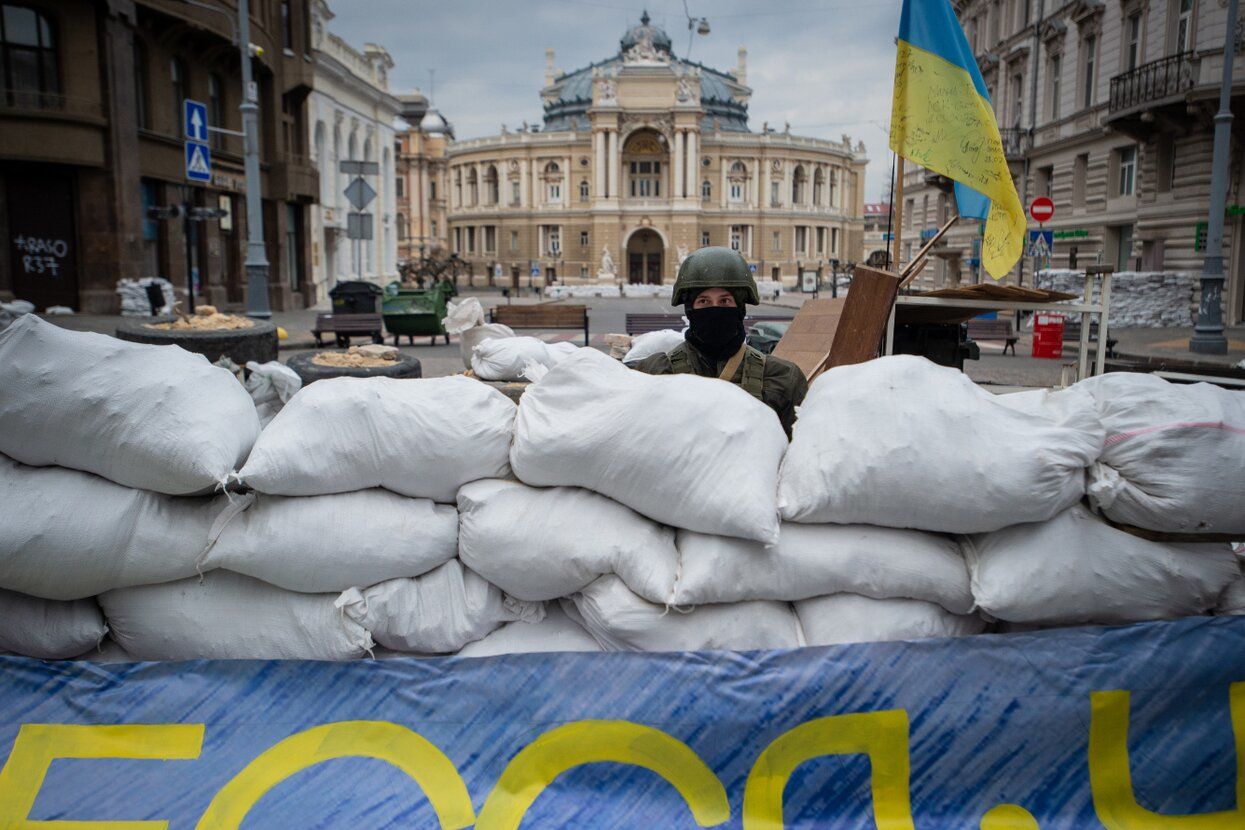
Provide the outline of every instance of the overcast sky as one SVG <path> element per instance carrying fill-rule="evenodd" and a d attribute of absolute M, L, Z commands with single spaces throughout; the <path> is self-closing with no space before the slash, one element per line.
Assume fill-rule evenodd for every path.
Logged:
<path fill-rule="evenodd" d="M 416 87 L 429 93 L 429 69 L 435 69 L 434 104 L 453 125 L 458 139 L 498 134 L 501 124 L 542 123 L 539 89 L 544 85 L 545 48 L 555 49 L 555 67 L 568 72 L 617 53 L 619 39 L 645 9 L 671 35 L 676 56 L 688 56 L 688 31 L 682 0 L 629 3 L 625 0 L 328 0 L 336 16 L 329 28 L 359 49 L 365 41 L 379 43 L 389 51 L 396 64 L 390 76 L 390 90 L 401 95 Z M 877 201 L 889 188 L 891 157 L 886 146 L 894 62 L 894 45 L 901 0 L 686 0 L 691 16 L 709 18 L 711 33 L 692 40 L 691 59 L 724 71 L 734 70 L 739 45 L 748 47 L 747 82 L 751 88 L 750 127 L 758 132 L 765 121 L 780 131 L 787 120 L 795 134 L 838 139 L 845 133 L 865 142 L 870 161 L 866 177 L 866 200 Z"/>

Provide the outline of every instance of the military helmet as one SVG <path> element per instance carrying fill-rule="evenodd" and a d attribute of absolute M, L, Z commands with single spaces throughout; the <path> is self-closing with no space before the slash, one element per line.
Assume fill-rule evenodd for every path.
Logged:
<path fill-rule="evenodd" d="M 673 289 L 672 305 L 679 306 L 690 300 L 702 290 L 710 288 L 722 288 L 730 290 L 737 298 L 745 303 L 755 305 L 760 303 L 759 293 L 755 281 L 747 264 L 739 252 L 725 247 L 703 247 L 689 254 L 680 266 Z"/>

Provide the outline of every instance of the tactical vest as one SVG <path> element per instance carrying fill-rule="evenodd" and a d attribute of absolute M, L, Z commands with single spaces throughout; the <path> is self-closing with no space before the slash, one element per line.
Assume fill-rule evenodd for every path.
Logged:
<path fill-rule="evenodd" d="M 745 352 L 742 364 L 742 373 L 738 385 L 758 400 L 763 400 L 762 395 L 766 355 L 753 347 L 744 345 Z M 667 352 L 667 356 L 670 361 L 673 373 L 678 374 L 695 372 L 687 352 L 688 344 L 684 343 Z"/>

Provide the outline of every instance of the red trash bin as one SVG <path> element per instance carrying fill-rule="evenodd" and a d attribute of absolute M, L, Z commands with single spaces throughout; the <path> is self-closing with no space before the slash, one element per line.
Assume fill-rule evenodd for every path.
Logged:
<path fill-rule="evenodd" d="M 1065 321 L 1063 315 L 1057 314 L 1038 313 L 1034 319 L 1032 350 L 1032 357 L 1039 358 L 1058 359 L 1062 358 L 1063 337 Z"/>

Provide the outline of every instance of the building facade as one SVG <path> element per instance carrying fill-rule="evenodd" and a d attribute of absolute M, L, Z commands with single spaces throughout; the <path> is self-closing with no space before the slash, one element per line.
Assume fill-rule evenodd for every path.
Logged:
<path fill-rule="evenodd" d="M 388 92 L 388 74 L 394 62 L 384 47 L 369 43 L 359 52 L 327 29 L 333 16 L 326 0 L 312 0 L 312 46 L 315 63 L 314 87 L 309 104 L 312 155 L 320 171 L 319 204 L 312 206 L 312 282 L 316 301 L 325 301 L 328 292 L 339 281 L 363 279 L 381 285 L 397 277 L 397 244 L 395 166 L 395 124 L 400 108 L 398 99 Z M 362 177 L 377 195 L 361 212 L 370 216 L 371 239 L 348 239 L 348 214 L 356 210 L 347 200 L 346 189 L 356 176 L 341 173 L 341 161 L 376 162 L 379 173 Z"/>
<path fill-rule="evenodd" d="M 1231 25 L 1242 48 L 1240 21 L 1227 21 L 1226 3 L 1212 0 L 960 0 L 957 11 L 988 88 L 1019 195 L 1027 206 L 1035 196 L 1049 196 L 1055 203 L 1052 267 L 1063 268 L 1101 260 L 1123 271 L 1201 273 L 1210 188 L 1214 114 L 1217 110 L 1225 34 Z M 1245 165 L 1242 156 L 1245 127 L 1238 115 L 1233 131 L 1224 255 L 1229 276 L 1224 301 L 1225 318 L 1234 323 L 1245 319 Z M 945 219 L 954 203 L 948 182 L 911 166 L 904 184 L 903 250 L 908 252 Z M 927 286 L 973 278 L 979 234 L 978 222 L 960 222 L 920 278 Z M 1239 110 L 1245 85 L 1245 59 L 1234 64 L 1233 107 Z M 1027 257 L 1011 276 L 1030 283 L 1034 262 Z"/>
<path fill-rule="evenodd" d="M 398 199 L 396 223 L 399 262 L 417 262 L 426 257 L 443 256 L 448 252 L 448 233 L 446 188 L 447 150 L 454 137 L 452 125 L 435 109 L 430 109 L 429 99 L 417 90 L 411 94 L 400 97 L 402 126 L 396 139 L 397 177 L 395 183 Z"/>
<path fill-rule="evenodd" d="M 473 273 L 509 285 L 525 284 L 530 279 L 556 281 L 604 280 L 655 283 L 671 281 L 683 256 L 707 244 L 739 249 L 761 278 L 795 280 L 798 268 L 828 274 L 831 261 L 861 260 L 865 154 L 864 144 L 802 137 L 764 127 L 760 133 L 749 130 L 745 49 L 740 49 L 737 69 L 727 73 L 675 57 L 668 34 L 650 23 L 647 14 L 621 38 L 618 54 L 567 74 L 554 70 L 552 49 L 547 52 L 543 126 L 450 144 L 447 157 L 449 247 L 470 262 Z"/>
<path fill-rule="evenodd" d="M 0 235 L 7 249 L 0 259 L 0 296 L 29 299 L 41 309 L 58 304 L 84 312 L 111 313 L 117 310 L 116 280 L 158 275 L 170 279 L 183 297 L 193 284 L 197 300 L 234 308 L 244 303 L 246 222 L 241 138 L 223 133 L 210 133 L 213 167 L 211 183 L 191 186 L 185 176 L 182 99 L 191 98 L 207 105 L 209 125 L 240 131 L 241 75 L 233 32 L 237 4 L 223 0 L 212 10 L 172 0 L 22 0 L 1 3 L 3 54 L 0 85 Z M 271 270 L 270 301 L 275 309 L 302 307 L 312 300 L 307 227 L 308 207 L 318 194 L 318 176 L 307 152 L 306 103 L 313 81 L 308 0 L 252 0 L 251 41 L 263 51 L 253 60 L 260 113 L 264 225 Z M 193 223 L 148 218 L 147 207 L 182 204 L 224 209 L 222 219 Z"/>

